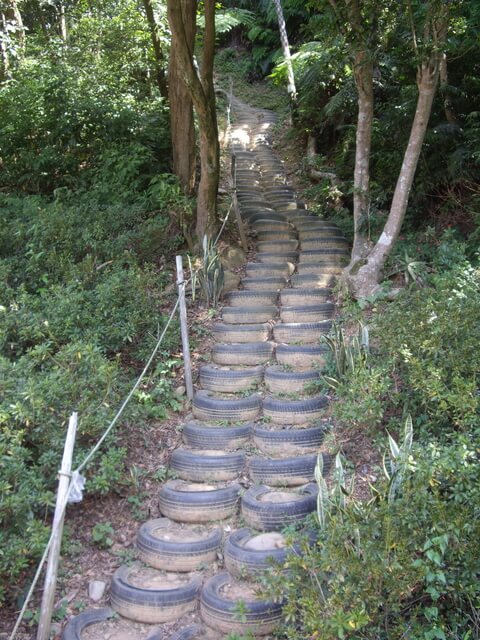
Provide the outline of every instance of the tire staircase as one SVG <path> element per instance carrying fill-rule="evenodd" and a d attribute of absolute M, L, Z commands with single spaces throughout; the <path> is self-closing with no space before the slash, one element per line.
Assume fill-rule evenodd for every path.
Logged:
<path fill-rule="evenodd" d="M 199 387 L 193 400 L 192 418 L 183 425 L 183 445 L 172 454 L 171 467 L 178 479 L 167 481 L 158 494 L 161 518 L 144 523 L 138 532 L 137 547 L 142 564 L 124 565 L 113 576 L 110 592 L 112 610 L 129 620 L 156 625 L 146 635 L 128 636 L 155 640 L 222 639 L 233 633 L 261 637 L 270 636 L 282 618 L 282 603 L 267 602 L 258 595 L 258 574 L 270 566 L 271 559 L 282 562 L 289 552 L 301 553 L 300 546 L 288 549 L 281 531 L 288 526 L 301 524 L 305 516 L 316 509 L 315 464 L 328 423 L 328 397 L 312 392 L 324 362 L 326 347 L 320 343 L 321 336 L 329 332 L 335 308 L 330 299 L 331 287 L 347 255 L 348 246 L 334 225 L 308 212 L 287 183 L 284 167 L 271 148 L 270 130 L 276 119 L 273 113 L 233 101 L 235 119 L 231 139 L 235 184 L 241 215 L 256 241 L 256 260 L 246 263 L 240 290 L 227 293 L 221 319 L 213 328 L 215 340 L 210 363 L 200 366 Z M 102 638 L 102 633 L 95 634 L 96 625 L 113 614 L 110 609 L 93 609 L 74 618 L 64 631 L 63 640 L 80 640 L 89 626 L 88 638 Z M 170 622 L 177 622 L 177 630 L 169 635 Z"/>

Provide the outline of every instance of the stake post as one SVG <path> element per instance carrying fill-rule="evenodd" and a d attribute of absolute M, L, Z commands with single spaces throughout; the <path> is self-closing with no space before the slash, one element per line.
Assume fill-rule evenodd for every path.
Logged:
<path fill-rule="evenodd" d="M 182 346 L 184 365 L 184 373 L 185 385 L 188 399 L 192 402 L 194 394 L 189 344 L 187 314 L 185 292 L 185 287 L 182 256 L 177 255 L 176 259 L 177 281 L 179 301 L 179 311 L 181 330 Z"/>
<path fill-rule="evenodd" d="M 62 538 L 64 519 L 71 476 L 72 459 L 77 427 L 77 413 L 73 412 L 70 418 L 65 442 L 61 468 L 59 472 L 59 478 L 55 511 L 52 527 L 52 541 L 48 558 L 40 614 L 40 618 L 37 633 L 37 640 L 49 640 L 54 602 L 58 567 Z"/>

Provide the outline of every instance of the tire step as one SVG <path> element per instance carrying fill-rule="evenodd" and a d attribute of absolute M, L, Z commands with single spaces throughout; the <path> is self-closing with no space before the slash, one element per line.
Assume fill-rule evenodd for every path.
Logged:
<path fill-rule="evenodd" d="M 241 280 L 243 286 L 245 290 L 268 290 L 274 288 L 279 290 L 284 288 L 287 283 L 286 279 L 282 276 L 268 276 L 264 277 L 246 277 Z"/>
<path fill-rule="evenodd" d="M 255 483 L 271 486 L 299 486 L 314 481 L 314 476 L 317 459 L 317 454 L 306 454 L 308 455 L 280 458 L 267 458 L 260 456 L 254 456 L 249 460 L 248 465 L 250 476 Z"/>
<path fill-rule="evenodd" d="M 295 267 L 293 264 L 286 261 L 274 263 L 267 263 L 247 262 L 246 267 L 246 273 L 247 277 L 268 277 L 276 275 L 278 276 L 289 277 L 294 271 Z"/>
<path fill-rule="evenodd" d="M 298 251 L 294 250 L 284 250 L 280 250 L 273 252 L 256 252 L 256 259 L 263 264 L 278 263 L 282 261 L 286 261 L 292 263 L 296 262 L 298 255 Z"/>
<path fill-rule="evenodd" d="M 292 366 L 301 370 L 310 369 L 314 367 L 324 367 L 326 363 L 326 357 L 329 351 L 328 347 L 321 345 L 301 345 L 277 344 L 276 349 L 276 357 L 278 364 Z"/>
<path fill-rule="evenodd" d="M 255 324 L 268 322 L 274 319 L 278 316 L 278 307 L 273 305 L 245 307 L 224 307 L 222 310 L 222 318 L 225 323 L 230 324 Z"/>
<path fill-rule="evenodd" d="M 305 392 L 305 388 L 319 381 L 320 379 L 320 373 L 314 369 L 310 369 L 302 371 L 286 371 L 279 365 L 274 365 L 265 368 L 264 375 L 265 388 L 272 393 L 301 393 Z"/>
<path fill-rule="evenodd" d="M 260 451 L 268 455 L 276 456 L 299 455 L 305 453 L 318 453 L 318 450 L 324 438 L 326 428 L 323 424 L 318 424 L 313 426 L 302 428 L 279 428 L 271 429 L 258 425 L 254 425 L 253 432 L 253 441 Z"/>
<path fill-rule="evenodd" d="M 288 323 L 318 321 L 329 319 L 333 317 L 335 310 L 335 305 L 332 303 L 326 302 L 328 303 L 314 303 L 309 305 L 283 306 L 280 309 L 280 317 L 283 322 Z"/>
<path fill-rule="evenodd" d="M 175 523 L 167 518 L 157 518 L 146 522 L 140 528 L 137 534 L 136 546 L 141 560 L 146 564 L 158 569 L 182 572 L 196 571 L 201 563 L 209 564 L 215 561 L 222 544 L 223 532 L 220 527 L 210 528 Z"/>
<path fill-rule="evenodd" d="M 328 261 L 332 264 L 341 264 L 345 262 L 345 258 L 348 254 L 348 249 L 327 249 L 303 250 L 300 253 L 299 260 L 300 264 L 309 263 L 316 263 L 320 261 Z"/>
<path fill-rule="evenodd" d="M 290 239 L 284 240 L 277 239 L 273 240 L 259 240 L 257 243 L 257 249 L 259 253 L 264 253 L 289 252 L 296 252 L 299 244 L 297 239 Z"/>
<path fill-rule="evenodd" d="M 284 230 L 280 231 L 274 230 L 264 230 L 256 232 L 256 238 L 260 244 L 260 242 L 267 242 L 269 243 L 286 240 L 294 240 L 298 243 L 296 232 L 292 229 L 293 230 Z"/>
<path fill-rule="evenodd" d="M 248 443 L 251 439 L 253 432 L 253 423 L 235 424 L 227 426 L 216 426 L 195 420 L 191 420 L 183 425 L 183 442 L 188 446 L 193 448 L 204 449 L 234 450 Z"/>
<path fill-rule="evenodd" d="M 193 401 L 192 411 L 194 416 L 199 420 L 210 421 L 224 421 L 228 422 L 249 421 L 255 420 L 260 416 L 261 410 L 261 403 L 260 396 L 256 394 L 251 395 L 247 397 L 238 399 L 225 399 L 217 396 L 210 391 L 200 390 L 195 393 Z"/>
<path fill-rule="evenodd" d="M 274 356 L 274 343 L 265 341 L 261 342 L 230 344 L 217 343 L 212 350 L 212 359 L 216 364 L 223 365 L 259 365 L 264 364 L 271 360 Z"/>
<path fill-rule="evenodd" d="M 177 448 L 173 453 L 170 462 L 170 466 L 180 479 L 196 482 L 220 482 L 234 480 L 244 471 L 246 464 L 246 457 L 244 452 L 227 452 L 219 450 L 212 450 L 192 451 L 182 448 Z"/>
<path fill-rule="evenodd" d="M 326 302 L 331 295 L 331 290 L 327 288 L 320 289 L 310 288 L 286 289 L 280 293 L 280 304 L 286 306 L 306 305 L 312 303 L 317 303 Z"/>
<path fill-rule="evenodd" d="M 273 562 L 283 564 L 292 550 L 286 543 L 285 537 L 279 533 L 263 534 L 257 535 L 250 529 L 245 527 L 230 534 L 224 544 L 224 560 L 226 568 L 233 576 L 243 578 L 250 578 L 268 570 Z M 300 545 L 294 545 L 293 552 L 300 554 L 301 550 Z"/>
<path fill-rule="evenodd" d="M 307 345 L 316 344 L 317 346 L 322 336 L 328 334 L 331 328 L 331 321 L 324 321 L 322 322 L 288 323 L 277 323 L 273 328 L 273 335 L 275 342 L 286 344 L 280 348 L 281 357 L 288 357 L 288 354 L 291 350 L 285 347 L 292 347 L 292 350 L 295 344 L 303 344 Z M 289 362 L 284 362 L 281 364 L 286 364 L 292 366 L 297 366 Z"/>
<path fill-rule="evenodd" d="M 295 400 L 278 399 L 270 397 L 263 398 L 263 415 L 270 418 L 277 424 L 299 425 L 310 424 L 323 416 L 328 403 L 328 398 L 323 395 L 310 398 Z"/>
<path fill-rule="evenodd" d="M 222 393 L 235 393 L 248 390 L 262 383 L 264 374 L 264 366 L 253 366 L 240 369 L 234 369 L 212 365 L 202 365 L 199 370 L 199 379 L 201 387 L 205 390 Z"/>
<path fill-rule="evenodd" d="M 345 238 L 337 236 L 332 236 L 330 237 L 318 237 L 314 239 L 302 239 L 301 244 L 301 251 L 319 250 L 324 249 L 343 249 L 348 251 L 349 244 Z"/>
<path fill-rule="evenodd" d="M 249 306 L 272 305 L 276 305 L 278 301 L 278 290 L 274 289 L 275 290 L 249 291 L 231 291 L 225 295 L 226 300 L 230 306 L 239 306 L 244 307 Z"/>
<path fill-rule="evenodd" d="M 241 512 L 248 525 L 259 531 L 277 531 L 282 529 L 286 526 L 295 524 L 299 522 L 316 509 L 318 489 L 316 483 L 310 483 L 298 489 L 287 491 L 288 490 L 279 491 L 263 485 L 252 487 L 245 492 L 241 500 Z"/>
<path fill-rule="evenodd" d="M 336 275 L 329 273 L 320 273 L 310 273 L 296 274 L 291 277 L 291 284 L 294 289 L 308 287 L 321 289 L 334 286 L 337 280 Z"/>
<path fill-rule="evenodd" d="M 243 343 L 264 341 L 269 339 L 270 331 L 270 325 L 267 323 L 245 324 L 235 324 L 215 323 L 212 330 L 214 337 L 217 342 L 232 343 Z"/>
<path fill-rule="evenodd" d="M 300 263 L 297 267 L 298 275 L 307 275 L 311 274 L 318 275 L 326 275 L 337 276 L 341 275 L 344 267 L 343 265 L 330 262 L 325 260 L 320 262 L 306 262 Z"/>
<path fill-rule="evenodd" d="M 232 516 L 237 510 L 241 488 L 239 484 L 230 484 L 224 487 L 219 487 L 215 485 L 199 483 L 192 483 L 180 480 L 172 480 L 164 484 L 159 493 L 159 505 L 161 514 L 176 522 L 195 523 L 214 522 Z"/>

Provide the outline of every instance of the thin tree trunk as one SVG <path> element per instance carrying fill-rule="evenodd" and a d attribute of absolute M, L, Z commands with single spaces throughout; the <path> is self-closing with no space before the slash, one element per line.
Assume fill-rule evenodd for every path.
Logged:
<path fill-rule="evenodd" d="M 0 13 L 1 24 L 1 28 L 2 32 L 0 35 L 0 41 L 1 61 L 2 63 L 0 71 L 0 81 L 2 81 L 9 77 L 10 73 L 10 68 L 8 52 L 6 40 L 7 32 L 7 22 L 6 17 L 4 12 Z"/>
<path fill-rule="evenodd" d="M 152 0 L 143 0 L 147 21 L 149 26 L 156 66 L 156 79 L 160 94 L 163 98 L 168 99 L 168 91 L 166 77 L 164 69 L 165 60 L 160 41 L 158 37 L 157 26 L 153 9 Z"/>
<path fill-rule="evenodd" d="M 360 261 L 364 260 L 370 249 L 372 244 L 368 236 L 368 222 L 370 203 L 369 183 L 370 177 L 370 163 L 374 100 L 373 89 L 373 64 L 369 52 L 364 48 L 355 54 L 354 65 L 354 74 L 358 95 L 358 116 L 356 134 L 356 146 L 354 180 L 353 208 L 354 224 L 354 240 L 350 264 L 347 268 L 346 274 L 355 269 Z"/>
<path fill-rule="evenodd" d="M 181 45 L 177 37 L 172 37 L 169 64 L 169 89 L 170 117 L 173 159 L 173 170 L 178 177 L 184 193 L 188 195 L 193 194 L 195 183 L 195 131 L 192 99 L 179 65 L 179 49 Z M 183 27 L 184 43 L 189 55 L 193 58 L 193 54 L 196 32 L 196 20 L 197 0 L 177 0 L 181 14 L 180 19 Z"/>
<path fill-rule="evenodd" d="M 68 35 L 65 10 L 65 6 L 62 1 L 59 6 L 59 28 L 60 36 L 63 42 L 67 42 Z"/>
<path fill-rule="evenodd" d="M 172 33 L 172 39 L 176 41 L 176 49 L 179 74 L 185 83 L 197 114 L 200 133 L 200 152 L 201 174 L 197 202 L 197 217 L 196 230 L 197 240 L 201 241 L 205 234 L 210 235 L 216 226 L 216 197 L 218 188 L 219 172 L 219 148 L 215 106 L 215 97 L 213 85 L 213 57 L 215 33 L 214 17 L 215 5 L 215 0 L 204 0 L 205 17 L 204 56 L 200 77 L 193 63 L 193 51 L 188 48 L 181 8 L 176 0 L 169 0 L 167 5 L 168 9 L 168 18 Z"/>
<path fill-rule="evenodd" d="M 419 67 L 417 75 L 417 83 L 419 91 L 414 119 L 392 201 L 390 211 L 383 230 L 377 242 L 367 258 L 366 264 L 360 267 L 356 274 L 350 274 L 347 280 L 353 295 L 357 298 L 365 298 L 374 293 L 378 288 L 386 258 L 390 253 L 399 234 L 404 218 L 408 203 L 409 196 L 419 159 L 430 115 L 438 78 L 439 67 L 437 54 L 433 54 L 430 60 Z"/>
<path fill-rule="evenodd" d="M 287 69 L 287 76 L 288 82 L 287 89 L 290 99 L 293 112 L 296 106 L 297 95 L 294 74 L 288 38 L 283 11 L 280 0 L 273 0 L 278 20 L 281 43 Z"/>
<path fill-rule="evenodd" d="M 457 124 L 457 119 L 450 98 L 447 93 L 448 82 L 448 78 L 447 59 L 446 53 L 443 53 L 440 60 L 440 68 L 439 72 L 441 89 L 443 90 L 443 99 L 444 111 L 446 119 L 449 124 Z"/>

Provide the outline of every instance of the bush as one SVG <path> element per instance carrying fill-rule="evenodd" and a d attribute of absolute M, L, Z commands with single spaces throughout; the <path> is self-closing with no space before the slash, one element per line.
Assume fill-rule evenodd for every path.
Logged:
<path fill-rule="evenodd" d="M 478 623 L 475 612 L 480 602 L 479 569 L 477 545 L 479 533 L 480 490 L 476 480 L 478 452 L 468 439 L 459 435 L 451 445 L 418 447 L 408 461 L 410 471 L 405 475 L 394 499 L 389 499 L 389 483 L 382 479 L 375 484 L 370 501 L 330 500 L 324 528 L 317 528 L 318 541 L 302 556 L 295 555 L 288 558 L 289 575 L 279 572 L 265 577 L 269 596 L 288 598 L 284 612 L 288 621 L 283 635 L 290 640 L 346 638 L 362 638 L 374 640 L 456 638 L 467 638 Z M 346 493 L 343 484 L 335 490 Z"/>

